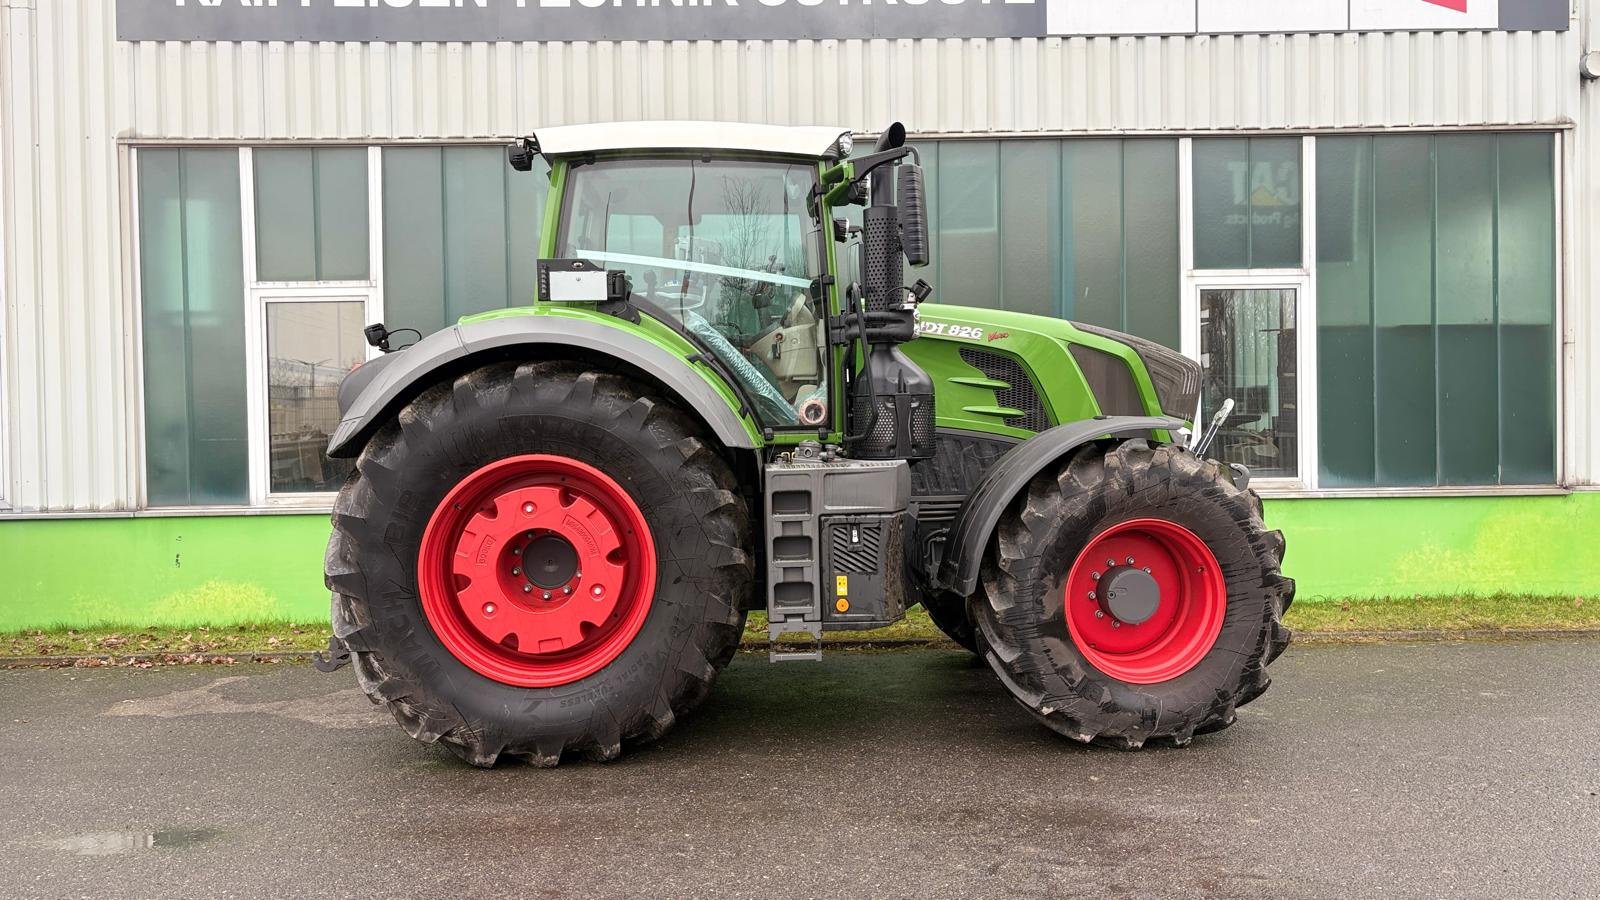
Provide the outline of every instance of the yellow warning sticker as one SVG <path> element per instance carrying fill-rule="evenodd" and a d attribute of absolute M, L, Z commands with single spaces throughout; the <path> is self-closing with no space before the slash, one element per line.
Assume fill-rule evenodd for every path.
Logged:
<path fill-rule="evenodd" d="M 841 596 L 848 595 L 848 576 L 844 575 L 836 575 L 836 594 Z"/>

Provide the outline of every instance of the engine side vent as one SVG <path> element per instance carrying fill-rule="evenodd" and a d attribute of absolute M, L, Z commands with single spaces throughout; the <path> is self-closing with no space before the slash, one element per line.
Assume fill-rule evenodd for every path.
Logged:
<path fill-rule="evenodd" d="M 1005 417 L 1007 426 L 1037 432 L 1050 428 L 1050 421 L 1033 380 L 1016 359 L 1004 354 L 971 347 L 963 347 L 958 351 L 962 360 L 982 372 L 988 378 L 1005 383 L 1008 387 L 995 390 L 997 403 L 1001 406 L 1023 411 L 1024 415 Z"/>

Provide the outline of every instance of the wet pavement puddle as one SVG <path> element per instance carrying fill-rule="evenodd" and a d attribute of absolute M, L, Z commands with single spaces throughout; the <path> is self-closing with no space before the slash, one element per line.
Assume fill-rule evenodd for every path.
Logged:
<path fill-rule="evenodd" d="M 221 690 L 231 685 L 242 685 L 255 679 L 248 676 L 231 676 L 217 679 L 203 687 L 177 691 L 153 697 L 124 700 L 102 713 L 108 716 L 140 716 L 171 718 L 215 714 L 255 716 L 269 715 L 332 729 L 358 729 L 392 725 L 392 716 L 371 704 L 359 690 L 347 689 L 306 698 L 256 701 L 234 699 Z"/>
<path fill-rule="evenodd" d="M 221 836 L 221 830 L 205 828 L 169 828 L 150 831 L 105 831 L 84 833 L 46 842 L 46 847 L 80 856 L 110 856 L 148 850 L 179 850 L 210 842 Z"/>

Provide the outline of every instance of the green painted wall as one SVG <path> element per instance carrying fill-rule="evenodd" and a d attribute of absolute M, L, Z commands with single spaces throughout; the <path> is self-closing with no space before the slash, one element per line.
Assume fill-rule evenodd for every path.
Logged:
<path fill-rule="evenodd" d="M 170 625 L 227 624 L 266 620 L 316 621 L 328 616 L 328 594 L 322 584 L 321 561 L 329 524 L 326 515 L 0 520 L 0 568 L 7 576 L 0 602 L 0 631 L 57 625 Z M 1298 580 L 1300 599 L 1508 592 L 1557 595 L 1600 595 L 1600 554 L 1593 550 L 1593 535 L 1600 532 L 1600 492 L 1558 497 L 1333 499 L 1268 501 L 1268 524 L 1283 529 L 1287 539 L 1286 571 Z"/>
<path fill-rule="evenodd" d="M 0 521 L 0 570 L 6 573 L 4 598 L 0 600 L 0 631 L 65 624 L 173 625 L 228 624 L 268 620 L 316 621 L 329 616 L 329 595 L 322 582 L 321 563 L 329 529 L 328 515 L 323 514 Z"/>
<path fill-rule="evenodd" d="M 1600 594 L 1600 553 L 1596 553 L 1594 535 L 1600 532 L 1600 493 L 1589 492 L 1560 496 L 1280 500 L 1266 502 L 1268 526 L 1283 529 L 1287 542 L 1285 571 L 1296 579 L 1299 599 L 1507 593 L 1568 596 Z"/>

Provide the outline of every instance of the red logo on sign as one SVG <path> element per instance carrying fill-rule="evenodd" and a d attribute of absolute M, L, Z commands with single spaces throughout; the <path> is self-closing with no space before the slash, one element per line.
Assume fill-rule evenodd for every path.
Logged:
<path fill-rule="evenodd" d="M 1424 0 L 1424 2 L 1454 10 L 1459 12 L 1466 13 L 1468 5 L 1468 0 Z"/>

